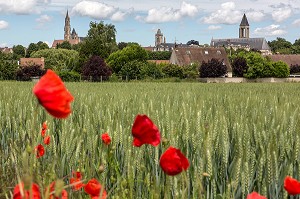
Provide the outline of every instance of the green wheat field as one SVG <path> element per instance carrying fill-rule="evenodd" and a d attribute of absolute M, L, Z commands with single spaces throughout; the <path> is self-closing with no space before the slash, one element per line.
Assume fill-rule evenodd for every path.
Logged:
<path fill-rule="evenodd" d="M 117 199 L 139 199 L 182 198 L 209 199 L 246 198 L 247 194 L 255 191 L 269 198 L 275 199 L 289 198 L 283 188 L 284 178 L 288 175 L 300 180 L 300 83 L 283 83 L 263 84 L 259 83 L 235 84 L 171 83 L 145 83 L 141 82 L 123 83 L 67 83 L 66 86 L 75 98 L 72 104 L 73 112 L 66 120 L 54 119 L 40 106 L 32 92 L 33 82 L 0 82 L 0 198 L 10 198 L 14 187 L 25 174 L 31 171 L 34 182 L 38 184 L 42 190 L 54 180 L 62 178 L 67 186 L 72 171 L 82 171 L 84 179 L 97 178 L 108 192 L 108 198 Z M 143 145 L 140 149 L 132 145 L 131 127 L 137 114 L 147 114 L 159 128 L 163 142 L 157 147 Z M 173 177 L 165 175 L 159 165 L 159 158 L 169 145 L 180 149 L 190 161 L 190 166 L 187 171 Z M 48 124 L 48 133 L 51 137 L 51 144 L 45 147 L 45 155 L 38 159 L 31 153 L 29 143 L 36 145 L 43 142 L 40 132 L 41 125 L 45 120 Z M 67 187 L 70 198 L 90 198 L 84 191 L 75 191 Z M 108 132 L 112 139 L 111 145 L 107 146 L 102 143 L 101 134 Z"/>

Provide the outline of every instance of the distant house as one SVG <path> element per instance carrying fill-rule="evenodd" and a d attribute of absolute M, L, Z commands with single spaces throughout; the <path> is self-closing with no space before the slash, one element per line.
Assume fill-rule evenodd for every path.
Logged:
<path fill-rule="evenodd" d="M 277 55 L 268 55 L 267 58 L 268 56 L 271 60 L 276 62 L 277 61 L 282 61 L 288 64 L 288 66 L 295 65 L 299 65 L 300 67 L 300 55 L 296 54 L 291 54 L 285 55 L 277 54 L 279 55 L 275 54 Z"/>
<path fill-rule="evenodd" d="M 22 66 L 29 66 L 36 65 L 40 65 L 42 69 L 45 67 L 45 61 L 43 57 L 41 58 L 20 58 L 20 60 L 19 65 Z"/>
<path fill-rule="evenodd" d="M 203 61 L 206 62 L 210 61 L 213 58 L 218 59 L 218 60 L 223 62 L 223 64 L 227 66 L 227 70 L 229 73 L 229 77 L 232 70 L 232 69 L 225 50 L 223 47 L 218 48 L 210 47 L 204 47 L 198 48 L 190 47 L 188 48 L 177 48 L 172 52 L 170 60 L 170 63 L 182 66 L 194 64 L 198 64 L 200 65 Z"/>
<path fill-rule="evenodd" d="M 251 50 L 256 50 L 260 51 L 263 55 L 268 55 L 272 54 L 271 49 L 268 44 L 265 38 L 251 38 L 249 37 L 250 33 L 250 28 L 246 15 L 244 14 L 241 22 L 239 28 L 239 38 L 234 38 L 216 39 L 212 39 L 210 45 L 213 47 L 220 47 L 231 48 L 235 50 L 238 49 L 243 49 L 248 51 Z"/>
<path fill-rule="evenodd" d="M 2 48 L 0 48 L 0 51 L 7 54 L 9 53 L 13 53 L 13 52 L 12 48 L 4 47 Z"/>

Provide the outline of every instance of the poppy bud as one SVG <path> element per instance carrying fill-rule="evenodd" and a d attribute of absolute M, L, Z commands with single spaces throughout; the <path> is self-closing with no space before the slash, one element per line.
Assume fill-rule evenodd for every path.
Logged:
<path fill-rule="evenodd" d="M 100 173 L 104 172 L 105 168 L 103 164 L 102 163 L 99 167 L 99 171 Z"/>

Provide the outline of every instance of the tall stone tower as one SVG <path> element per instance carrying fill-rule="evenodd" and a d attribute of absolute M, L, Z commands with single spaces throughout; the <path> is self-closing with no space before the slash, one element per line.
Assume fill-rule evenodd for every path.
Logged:
<path fill-rule="evenodd" d="M 155 46 L 157 46 L 161 44 L 162 42 L 163 44 L 163 34 L 162 34 L 160 29 L 158 29 L 156 34 L 155 35 Z"/>
<path fill-rule="evenodd" d="M 242 20 L 240 24 L 239 31 L 239 38 L 249 38 L 249 24 L 246 16 L 244 13 Z"/>
<path fill-rule="evenodd" d="M 68 14 L 68 10 L 65 18 L 64 34 L 64 39 L 65 41 L 69 41 L 70 39 L 71 33 L 70 18 Z"/>

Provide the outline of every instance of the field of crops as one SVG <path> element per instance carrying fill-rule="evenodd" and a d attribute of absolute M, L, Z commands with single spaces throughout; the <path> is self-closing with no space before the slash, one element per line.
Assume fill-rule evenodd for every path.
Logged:
<path fill-rule="evenodd" d="M 288 198 L 283 188 L 284 178 L 288 175 L 300 180 L 300 84 L 295 83 L 275 84 L 213 84 L 191 83 L 67 83 L 67 87 L 74 97 L 72 105 L 73 113 L 65 120 L 53 119 L 38 103 L 32 92 L 33 82 L 0 82 L 0 198 L 11 198 L 10 194 L 20 178 L 29 173 L 42 190 L 55 179 L 64 179 L 66 186 L 73 170 L 81 171 L 84 179 L 97 178 L 108 192 L 108 198 L 150 199 L 169 198 L 219 198 L 246 198 L 247 194 L 254 191 L 273 199 Z M 133 147 L 132 142 L 131 127 L 137 114 L 147 114 L 160 130 L 163 140 L 158 147 L 151 146 Z M 165 175 L 159 165 L 160 155 L 170 146 L 178 147 L 190 161 L 190 166 L 187 171 L 173 177 Z M 41 123 L 47 121 L 51 142 L 45 149 L 45 155 L 39 159 L 30 153 L 29 143 L 38 144 L 44 139 L 40 136 Z M 90 198 L 82 191 L 75 191 L 67 187 L 70 198 Z M 109 146 L 102 144 L 101 135 L 107 131 L 113 140 Z"/>

